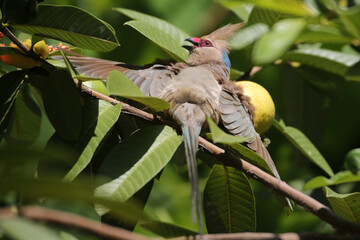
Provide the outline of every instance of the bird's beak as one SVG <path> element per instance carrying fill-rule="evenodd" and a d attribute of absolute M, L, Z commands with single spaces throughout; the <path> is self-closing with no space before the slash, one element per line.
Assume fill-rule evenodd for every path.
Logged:
<path fill-rule="evenodd" d="M 181 46 L 183 47 L 189 51 L 192 51 L 194 48 L 199 47 L 200 38 L 192 37 L 194 38 L 188 38 L 184 40 L 187 41 L 193 44 L 194 46 L 185 45 Z"/>

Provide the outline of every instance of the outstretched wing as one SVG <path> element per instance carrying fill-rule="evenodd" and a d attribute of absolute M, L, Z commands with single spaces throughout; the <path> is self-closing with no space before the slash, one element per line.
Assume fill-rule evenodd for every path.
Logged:
<path fill-rule="evenodd" d="M 143 68 L 138 66 L 125 64 L 125 63 L 113 61 L 90 57 L 82 56 L 68 56 L 68 58 L 75 67 L 78 72 L 86 76 L 106 79 L 109 73 L 114 70 L 117 70 L 121 72 L 136 84 L 144 94 L 144 95 L 158 97 L 164 87 L 168 85 L 176 73 L 177 71 L 176 67 L 157 64 L 152 66 L 148 68 Z M 61 59 L 61 57 L 53 57 L 57 59 Z"/>

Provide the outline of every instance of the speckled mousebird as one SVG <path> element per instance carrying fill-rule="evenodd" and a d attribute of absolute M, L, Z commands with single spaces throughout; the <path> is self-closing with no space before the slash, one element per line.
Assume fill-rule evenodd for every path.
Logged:
<path fill-rule="evenodd" d="M 191 184 L 191 196 L 192 216 L 194 221 L 197 216 L 200 232 L 202 232 L 201 214 L 201 198 L 198 183 L 198 176 L 196 154 L 198 150 L 198 138 L 202 127 L 208 117 L 212 119 L 217 123 L 221 121 L 225 128 L 233 135 L 250 138 L 246 145 L 258 154 L 263 157 L 277 178 L 280 179 L 278 172 L 266 148 L 254 128 L 253 121 L 253 108 L 249 103 L 248 98 L 242 94 L 242 90 L 230 82 L 230 61 L 228 55 L 230 48 L 227 41 L 243 24 L 230 24 L 216 30 L 210 34 L 199 38 L 190 38 L 186 39 L 193 46 L 182 46 L 189 51 L 189 57 L 186 63 L 181 62 L 169 65 L 156 64 L 148 68 L 134 67 L 118 62 L 82 56 L 74 56 L 68 57 L 76 68 L 78 72 L 90 77 L 106 78 L 111 70 L 118 70 L 134 82 L 145 95 L 162 98 L 170 103 L 169 114 L 181 127 L 188 168 L 188 173 Z"/>

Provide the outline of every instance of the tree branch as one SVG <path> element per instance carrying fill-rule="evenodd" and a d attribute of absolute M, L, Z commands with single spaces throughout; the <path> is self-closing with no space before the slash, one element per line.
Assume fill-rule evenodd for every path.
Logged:
<path fill-rule="evenodd" d="M 45 208 L 37 206 L 23 206 L 20 211 L 20 215 L 28 219 L 52 224 L 61 226 L 65 226 L 73 228 L 96 235 L 102 239 L 111 240 L 153 240 L 164 239 L 162 238 L 153 238 L 145 237 L 129 231 L 106 224 L 95 221 L 79 215 L 62 211 Z M 247 232 L 243 233 L 213 234 L 208 234 L 205 239 L 210 240 L 314 240 L 312 239 L 321 240 L 355 240 L 359 239 L 360 235 L 341 235 L 327 234 L 305 233 L 285 233 L 281 234 L 265 233 L 256 233 Z M 6 207 L 4 208 L 0 208 L 0 219 L 5 219 L 19 217 L 19 213 L 11 207 Z M 200 235 L 194 236 L 186 236 L 168 239 L 171 240 L 201 240 Z M 202 235 L 202 239 L 204 239 L 204 235 Z"/>
<path fill-rule="evenodd" d="M 21 207 L 20 214 L 24 217 L 33 220 L 45 222 L 59 225 L 63 226 L 67 226 L 79 229 L 84 231 L 89 232 L 98 236 L 102 239 L 113 240 L 149 240 L 149 238 L 136 234 L 126 230 L 98 222 L 76 214 L 34 206 L 25 206 Z M 0 209 L 0 218 L 18 217 L 18 215 L 11 207 L 8 207 Z"/>

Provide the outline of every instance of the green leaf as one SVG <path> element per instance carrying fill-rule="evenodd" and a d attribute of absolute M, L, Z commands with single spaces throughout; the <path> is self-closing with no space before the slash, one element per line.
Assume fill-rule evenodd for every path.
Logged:
<path fill-rule="evenodd" d="M 88 81 L 81 83 L 92 89 L 107 96 L 109 96 L 109 94 L 107 88 L 104 83 L 104 82 L 96 80 L 92 81 Z"/>
<path fill-rule="evenodd" d="M 164 100 L 157 98 L 144 95 L 141 91 L 132 81 L 119 71 L 115 70 L 109 73 L 107 81 L 108 94 L 127 98 L 136 101 L 147 106 L 151 108 L 155 111 L 162 111 L 168 109 L 170 106 L 170 104 Z"/>
<path fill-rule="evenodd" d="M 173 129 L 167 126 L 155 126 L 143 129 L 137 132 L 119 144 L 109 153 L 99 171 L 100 174 L 110 177 L 111 181 L 103 184 L 95 189 L 95 196 L 109 198 L 120 202 L 124 202 L 145 185 L 149 181 L 159 173 L 172 157 L 181 142 L 181 138 L 177 135 Z M 99 208 L 98 213 L 103 214 L 108 210 Z"/>
<path fill-rule="evenodd" d="M 253 43 L 262 36 L 266 33 L 268 32 L 269 28 L 266 24 L 258 23 L 245 28 L 241 29 L 233 35 L 233 36 L 229 41 L 230 44 L 233 49 L 242 49 Z"/>
<path fill-rule="evenodd" d="M 274 174 L 264 159 L 260 156 L 250 149 L 246 147 L 241 144 L 232 144 L 230 145 L 232 149 L 229 149 L 236 155 L 242 158 L 247 161 L 263 170 L 272 175 L 275 176 Z"/>
<path fill-rule="evenodd" d="M 20 90 L 14 106 L 13 115 L 8 128 L 6 136 L 6 140 L 14 140 L 18 143 L 25 143 L 30 144 L 35 142 L 38 137 L 40 133 L 41 124 L 42 118 L 41 110 L 30 93 L 29 86 L 25 83 Z"/>
<path fill-rule="evenodd" d="M 0 112 L 0 137 L 2 134 L 8 126 L 7 126 L 12 108 L 14 104 L 20 88 L 22 84 L 25 77 L 25 72 L 23 71 L 13 71 L 7 74 L 6 74 L 0 78 L 0 107 L 1 105 Z"/>
<path fill-rule="evenodd" d="M 285 61 L 292 61 L 299 62 L 303 64 L 308 65 L 324 70 L 343 76 L 344 76 L 350 68 L 360 62 L 360 57 L 356 56 L 325 49 L 305 48 L 307 49 L 300 49 L 293 51 L 289 51 L 281 58 Z"/>
<path fill-rule="evenodd" d="M 250 138 L 246 137 L 241 137 L 228 134 L 221 130 L 211 118 L 207 118 L 207 122 L 208 122 L 211 134 L 212 141 L 215 143 L 231 144 L 236 143 L 241 143 L 246 142 L 250 140 Z"/>
<path fill-rule="evenodd" d="M 4 218 L 0 219 L 0 230 L 2 230 L 6 236 L 10 237 L 11 239 L 18 240 L 61 240 L 60 236 L 56 232 L 45 226 L 39 223 L 36 223 L 29 220 L 18 217 L 16 218 Z"/>
<path fill-rule="evenodd" d="M 185 61 L 188 57 L 188 52 L 182 47 L 181 42 L 174 39 L 171 33 L 165 31 L 160 28 L 156 27 L 150 23 L 136 20 L 133 20 L 125 23 L 125 24 L 130 26 L 139 32 L 152 41 L 160 47 L 165 51 L 173 58 L 178 61 Z"/>
<path fill-rule="evenodd" d="M 340 18 L 345 25 L 345 26 L 350 34 L 357 38 L 360 38 L 360 6 L 355 6 L 350 9 L 346 10 L 341 9 L 337 8 L 337 12 Z"/>
<path fill-rule="evenodd" d="M 326 178 L 323 176 L 319 176 L 312 179 L 307 182 L 304 187 L 304 190 L 309 190 L 326 186 L 336 185 L 344 183 L 355 182 L 359 182 L 360 180 L 360 171 L 357 172 L 357 174 L 353 174 L 351 171 L 341 171 L 336 174 L 330 178 Z"/>
<path fill-rule="evenodd" d="M 119 45 L 115 35 L 115 32 L 111 26 L 105 22 L 97 18 L 91 14 L 79 8 L 71 6 L 63 6 L 39 5 L 37 17 L 33 20 L 23 25 L 12 24 L 11 26 L 28 33 L 43 37 L 53 38 L 60 41 L 64 41 L 76 46 L 97 51 L 111 51 Z"/>
<path fill-rule="evenodd" d="M 132 81 L 119 71 L 115 70 L 114 70 L 109 73 L 107 83 L 107 88 L 110 95 L 124 96 L 135 97 L 141 97 L 145 96 L 137 86 Z"/>
<path fill-rule="evenodd" d="M 314 163 L 324 171 L 330 176 L 333 176 L 334 174 L 331 168 L 328 164 L 327 162 L 321 154 L 308 138 L 299 130 L 293 127 L 286 126 L 284 122 L 281 120 L 280 122 L 274 119 L 273 122 L 273 126 L 283 134 L 292 144 L 310 160 Z"/>
<path fill-rule="evenodd" d="M 169 223 L 157 221 L 153 220 L 154 221 L 149 221 L 141 224 L 141 228 L 142 227 L 156 234 L 165 238 L 173 238 L 182 236 L 186 236 L 197 235 L 198 233 L 188 229 L 184 227 Z"/>
<path fill-rule="evenodd" d="M 258 7 L 254 7 L 250 15 L 248 20 L 247 25 L 251 25 L 259 23 L 261 23 L 265 24 L 270 27 L 274 25 L 274 23 L 278 21 L 280 17 L 281 13 L 271 10 Z"/>
<path fill-rule="evenodd" d="M 320 42 L 325 43 L 332 43 L 347 44 L 351 44 L 353 40 L 354 39 L 350 37 L 345 35 L 335 27 L 323 26 L 313 26 L 308 30 L 300 34 L 301 35 L 297 38 L 297 42 L 316 43 Z"/>
<path fill-rule="evenodd" d="M 253 8 L 253 5 L 251 4 L 239 4 L 235 5 L 226 1 L 220 1 L 219 3 L 224 7 L 234 12 L 239 18 L 245 22 L 247 22 Z"/>
<path fill-rule="evenodd" d="M 326 196 L 331 206 L 335 213 L 344 218 L 348 220 L 353 222 L 360 223 L 360 194 L 359 192 L 347 194 L 339 194 L 327 187 L 325 187 L 324 190 Z"/>
<path fill-rule="evenodd" d="M 292 0 L 219 0 L 220 3 L 225 4 L 229 7 L 233 8 L 242 4 L 247 3 L 253 4 L 259 7 L 288 14 L 290 14 L 300 16 L 316 16 L 317 12 L 312 8 L 307 5 L 302 1 Z"/>
<path fill-rule="evenodd" d="M 359 170 L 360 172 L 360 148 L 356 148 L 348 152 L 345 158 L 345 168 L 349 170 L 353 173 L 356 174 Z"/>
<path fill-rule="evenodd" d="M 79 136 L 81 128 L 81 106 L 79 93 L 73 80 L 69 73 L 62 69 L 56 69 L 50 72 L 49 76 L 43 75 L 34 75 L 31 79 L 32 84 L 40 89 L 46 113 L 51 123 L 59 135 L 66 140 L 77 140 Z"/>
<path fill-rule="evenodd" d="M 284 19 L 275 24 L 271 30 L 271 31 L 265 34 L 255 43 L 252 55 L 253 62 L 257 65 L 261 65 L 273 62 L 282 56 L 291 46 L 295 41 L 305 27 L 307 23 L 304 19 Z"/>
<path fill-rule="evenodd" d="M 215 164 L 211 171 L 204 190 L 204 204 L 206 221 L 206 225 L 209 233 L 224 233 L 247 232 L 252 232 L 256 231 L 256 220 L 255 201 L 254 194 L 248 179 L 243 172 L 239 171 L 234 168 Z"/>
<path fill-rule="evenodd" d="M 121 110 L 121 104 L 114 106 L 109 103 L 105 101 L 100 100 L 98 103 L 98 114 L 96 118 L 93 118 L 91 123 L 87 127 L 82 135 L 82 137 L 79 141 L 78 145 L 81 145 L 83 141 L 86 143 L 85 147 L 77 161 L 72 168 L 63 179 L 65 181 L 72 181 L 75 177 L 79 175 L 82 170 L 89 164 L 96 150 L 100 143 L 116 122 L 120 114 Z M 88 135 L 92 135 L 90 139 L 88 139 Z"/>
<path fill-rule="evenodd" d="M 114 10 L 119 12 L 135 20 L 139 20 L 139 21 L 148 23 L 154 27 L 165 33 L 169 34 L 174 41 L 180 45 L 186 38 L 190 37 L 189 35 L 180 29 L 169 23 L 161 19 L 145 14 L 133 10 L 122 8 L 115 8 Z"/>

